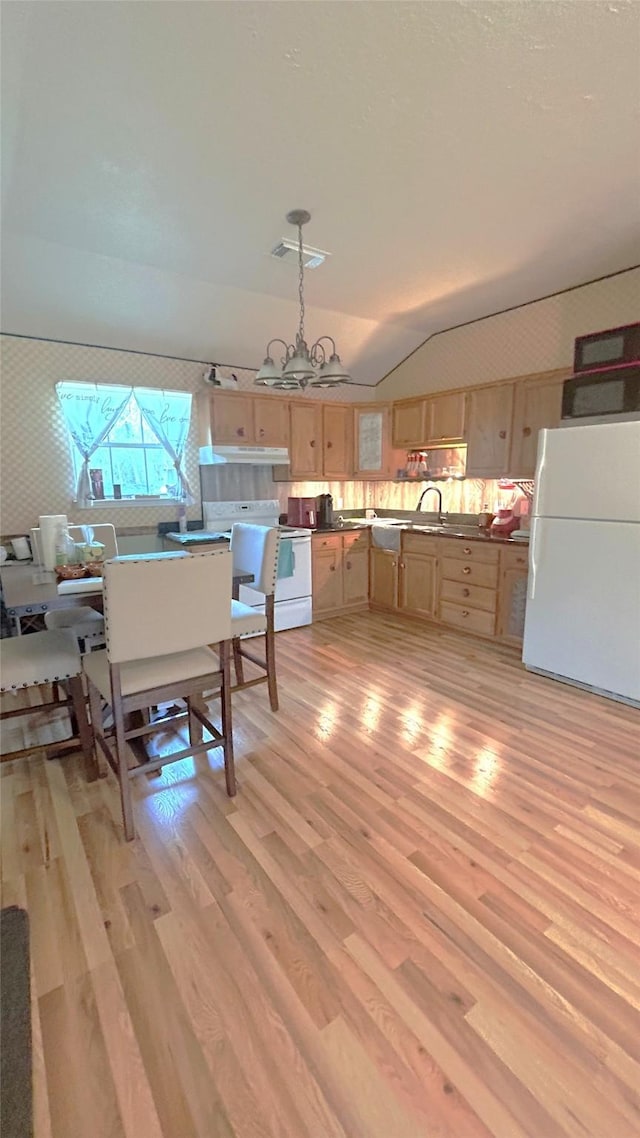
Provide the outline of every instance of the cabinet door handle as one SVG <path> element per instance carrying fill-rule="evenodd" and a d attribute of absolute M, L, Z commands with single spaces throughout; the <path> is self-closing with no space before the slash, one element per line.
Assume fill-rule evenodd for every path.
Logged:
<path fill-rule="evenodd" d="M 506 439 L 506 430 L 500 430 L 499 433 L 499 438 L 502 439 Z"/>
<path fill-rule="evenodd" d="M 467 555 L 471 555 L 472 551 L 471 548 L 467 547 L 466 546 L 463 550 L 463 552 Z"/>
<path fill-rule="evenodd" d="M 524 437 L 528 437 L 530 436 L 532 432 L 531 428 L 527 426 L 523 428 L 523 435 Z"/>
<path fill-rule="evenodd" d="M 245 431 L 244 427 L 241 427 L 237 428 L 237 435 L 240 436 L 244 436 L 245 432 Z"/>
<path fill-rule="evenodd" d="M 327 441 L 327 445 L 326 443 L 327 449 L 332 449 L 332 445 L 333 445 L 331 441 Z"/>
<path fill-rule="evenodd" d="M 463 592 L 463 596 L 467 597 L 470 596 L 470 589 L 468 588 L 464 588 L 462 592 Z"/>
<path fill-rule="evenodd" d="M 264 436 L 265 433 L 264 428 L 260 428 L 259 430 L 259 434 L 261 437 Z"/>
<path fill-rule="evenodd" d="M 464 566 L 462 571 L 464 575 L 469 575 L 471 572 L 471 568 L 468 566 Z"/>
<path fill-rule="evenodd" d="M 315 443 L 315 439 L 311 439 L 309 444 L 311 448 L 314 448 L 316 444 Z"/>
<path fill-rule="evenodd" d="M 462 612 L 462 616 L 465 618 L 469 616 L 469 611 L 467 610 L 463 610 Z"/>
<path fill-rule="evenodd" d="M 335 564 L 333 564 L 330 566 L 330 570 L 332 571 L 335 571 L 336 567 Z"/>
<path fill-rule="evenodd" d="M 346 564 L 346 569 L 349 570 L 352 568 L 351 562 L 347 561 Z"/>

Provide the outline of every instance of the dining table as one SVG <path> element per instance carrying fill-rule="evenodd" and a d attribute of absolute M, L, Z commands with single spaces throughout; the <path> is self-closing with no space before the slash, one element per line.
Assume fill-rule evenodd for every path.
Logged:
<path fill-rule="evenodd" d="M 0 576 L 7 615 L 12 622 L 17 636 L 27 629 L 30 624 L 37 623 L 34 618 L 43 617 L 46 612 L 82 603 L 102 611 L 103 591 L 103 577 L 98 577 L 59 582 L 56 575 L 30 563 L 20 562 L 4 564 L 0 570 Z M 253 575 L 236 568 L 233 572 L 232 587 L 233 597 L 237 599 L 240 585 L 253 583 Z"/>

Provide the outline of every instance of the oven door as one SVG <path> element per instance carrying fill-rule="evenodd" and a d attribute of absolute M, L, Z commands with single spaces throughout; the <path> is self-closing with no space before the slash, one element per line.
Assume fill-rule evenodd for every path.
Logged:
<path fill-rule="evenodd" d="M 562 419 L 584 422 L 588 420 L 611 421 L 637 418 L 640 413 L 640 365 L 635 364 L 575 375 L 563 383 Z"/>
<path fill-rule="evenodd" d="M 290 576 L 279 577 L 276 584 L 275 603 L 311 597 L 311 539 L 309 535 L 298 537 L 281 539 L 282 544 L 290 543 L 292 550 L 291 566 L 292 572 Z M 253 607 L 258 607 L 264 603 L 263 595 L 247 586 L 240 586 L 239 595 L 240 601 Z"/>

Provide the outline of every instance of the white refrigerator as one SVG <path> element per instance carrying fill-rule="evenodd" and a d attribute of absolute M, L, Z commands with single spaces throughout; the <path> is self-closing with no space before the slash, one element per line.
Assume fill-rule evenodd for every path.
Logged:
<path fill-rule="evenodd" d="M 526 667 L 592 689 L 604 694 L 640 705 L 640 421 L 564 427 L 540 431 L 529 553 L 529 572 L 523 652 Z"/>

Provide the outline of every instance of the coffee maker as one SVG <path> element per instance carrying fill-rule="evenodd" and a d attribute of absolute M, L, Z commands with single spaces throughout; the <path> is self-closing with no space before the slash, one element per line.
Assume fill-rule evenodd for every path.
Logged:
<path fill-rule="evenodd" d="M 317 525 L 317 516 L 316 499 L 312 497 L 288 497 L 287 524 L 290 526 L 315 529 Z"/>
<path fill-rule="evenodd" d="M 333 499 L 331 494 L 326 493 L 317 496 L 317 525 L 319 529 L 327 529 L 333 527 Z"/>

